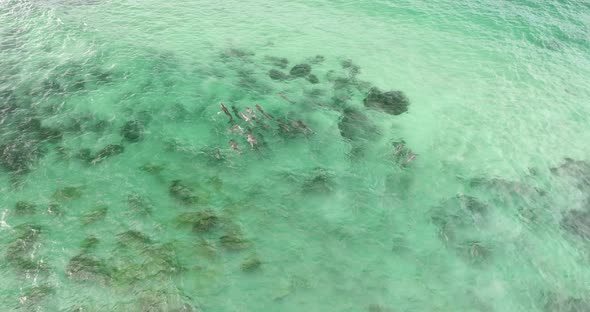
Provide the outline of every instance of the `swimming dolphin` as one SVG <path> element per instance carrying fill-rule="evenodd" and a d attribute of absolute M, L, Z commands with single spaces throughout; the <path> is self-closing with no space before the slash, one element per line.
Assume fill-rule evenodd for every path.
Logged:
<path fill-rule="evenodd" d="M 259 104 L 255 104 L 256 109 L 262 114 L 266 117 L 272 120 L 274 120 L 274 117 L 271 115 L 266 113 Z"/>
<path fill-rule="evenodd" d="M 259 104 L 255 104 L 256 109 L 265 117 L 271 120 L 276 121 L 272 115 L 266 113 Z M 262 119 L 258 119 L 260 120 L 256 120 L 265 128 L 266 128 L 270 127 L 264 123 Z"/>
<path fill-rule="evenodd" d="M 256 116 L 254 111 L 249 107 L 246 107 L 246 110 L 250 116 L 253 120 L 256 120 Z"/>
<path fill-rule="evenodd" d="M 229 143 L 231 149 L 239 153 L 240 151 L 238 143 L 234 140 L 230 140 Z"/>
<path fill-rule="evenodd" d="M 248 134 L 247 140 L 249 144 L 250 144 L 252 149 L 254 149 L 254 146 L 257 145 L 257 141 L 253 134 L 249 133 L 251 134 Z"/>
<path fill-rule="evenodd" d="M 279 119 L 276 120 L 281 130 L 285 132 L 289 132 L 291 131 L 289 125 L 286 124 L 283 120 Z"/>
<path fill-rule="evenodd" d="M 250 119 L 245 113 L 241 112 L 240 114 L 242 118 L 243 119 L 252 126 L 253 126 L 253 125 Z"/>
<path fill-rule="evenodd" d="M 314 132 L 302 121 L 300 120 L 296 120 L 298 121 L 293 121 L 291 125 L 295 128 L 298 129 L 302 130 L 305 134 L 309 134 Z"/>
<path fill-rule="evenodd" d="M 235 106 L 232 106 L 232 110 L 235 116 L 239 119 L 241 118 L 241 117 L 238 110 Z"/>
<path fill-rule="evenodd" d="M 417 155 L 418 154 L 412 153 L 410 153 L 410 155 L 405 164 L 406 165 L 407 165 L 416 159 Z"/>
<path fill-rule="evenodd" d="M 230 117 L 230 123 L 233 119 L 233 117 L 230 113 L 226 106 L 222 103 L 220 103 L 221 110 L 229 117 Z"/>
<path fill-rule="evenodd" d="M 404 147 L 401 143 L 400 145 L 398 145 L 394 153 L 393 152 L 393 156 L 397 157 L 400 154 Z"/>
<path fill-rule="evenodd" d="M 281 93 L 278 93 L 279 96 L 288 102 L 292 104 L 295 104 L 295 101 L 290 100 L 287 96 Z"/>
<path fill-rule="evenodd" d="M 237 132 L 236 131 L 240 134 L 243 135 L 244 133 L 244 129 L 240 126 L 238 124 L 234 124 L 231 130 L 229 131 L 233 132 Z"/>

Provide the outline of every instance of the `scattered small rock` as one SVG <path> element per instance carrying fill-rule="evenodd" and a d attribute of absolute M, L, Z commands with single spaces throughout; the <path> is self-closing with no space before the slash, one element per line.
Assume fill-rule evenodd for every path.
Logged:
<path fill-rule="evenodd" d="M 82 195 L 83 194 L 82 189 L 82 187 L 64 187 L 55 191 L 52 197 L 55 201 L 59 202 L 63 202 L 75 200 L 79 199 Z"/>
<path fill-rule="evenodd" d="M 290 77 L 288 75 L 280 71 L 275 69 L 271 69 L 268 73 L 269 77 L 274 80 L 278 80 L 281 81 L 286 80 Z"/>
<path fill-rule="evenodd" d="M 315 84 L 319 83 L 319 81 L 318 77 L 312 74 L 310 74 L 307 78 L 307 79 L 310 83 Z"/>
<path fill-rule="evenodd" d="M 169 188 L 169 192 L 172 197 L 186 204 L 194 204 L 198 202 L 198 197 L 194 193 L 193 189 L 187 186 L 180 180 L 173 180 Z"/>
<path fill-rule="evenodd" d="M 144 127 L 139 121 L 135 120 L 131 120 L 131 121 L 126 122 L 124 126 L 121 129 L 121 134 L 127 141 L 132 142 L 137 142 L 143 139 L 144 133 Z"/>
<path fill-rule="evenodd" d="M 288 59 L 279 57 L 270 56 L 266 56 L 265 59 L 267 61 L 274 66 L 280 67 L 281 68 L 285 68 L 287 67 L 289 62 Z"/>
<path fill-rule="evenodd" d="M 261 260 L 257 257 L 255 256 L 251 256 L 242 263 L 241 266 L 242 271 L 249 272 L 259 269 L 262 264 Z"/>

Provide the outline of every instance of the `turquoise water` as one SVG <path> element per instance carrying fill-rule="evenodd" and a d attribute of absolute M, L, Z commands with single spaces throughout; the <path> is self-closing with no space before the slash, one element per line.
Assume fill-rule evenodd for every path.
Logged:
<path fill-rule="evenodd" d="M 4 311 L 590 311 L 590 196 L 590 106 L 590 5 L 582 1 L 325 1 L 303 0 L 284 2 L 248 1 L 0 1 L 0 293 L 0 305 Z M 364 101 L 370 95 L 397 95 L 394 108 Z M 248 115 L 246 107 L 252 108 L 256 117 L 250 124 L 234 115 L 232 107 Z M 293 66 L 304 63 L 302 77 L 288 76 Z M 257 139 L 253 149 L 247 140 L 248 131 Z M 232 120 L 219 109 L 222 101 L 228 108 Z M 237 142 L 240 151 L 232 150 L 230 140 Z"/>

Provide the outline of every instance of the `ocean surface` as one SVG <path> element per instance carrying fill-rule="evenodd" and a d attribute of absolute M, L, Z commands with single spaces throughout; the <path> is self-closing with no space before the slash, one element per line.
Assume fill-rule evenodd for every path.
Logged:
<path fill-rule="evenodd" d="M 306 0 L 280 1 L 144 0 L 0 0 L 0 311 L 190 311 L 217 312 L 258 311 L 332 311 L 407 312 L 414 311 L 521 312 L 590 311 L 590 3 L 585 0 L 504 0 Z"/>

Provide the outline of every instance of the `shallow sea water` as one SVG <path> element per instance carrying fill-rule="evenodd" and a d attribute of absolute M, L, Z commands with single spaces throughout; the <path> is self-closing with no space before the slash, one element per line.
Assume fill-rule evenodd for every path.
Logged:
<path fill-rule="evenodd" d="M 24 1 L 0 0 L 0 307 L 5 311 L 590 311 L 590 145 L 590 5 L 584 1 L 353 1 L 347 0 L 247 1 Z M 363 101 L 372 87 L 403 92 L 411 102 L 406 113 L 395 115 L 365 106 Z M 306 63 L 320 82 L 313 84 L 306 78 L 270 79 L 270 69 L 288 74 L 293 66 Z M 251 125 L 232 114 L 232 105 L 242 112 L 258 103 L 272 119 L 257 112 Z M 240 131 L 231 131 L 233 123 L 254 134 L 258 144 L 254 150 Z M 233 122 L 219 109 L 220 101 L 229 107 Z M 240 152 L 230 149 L 230 139 L 239 143 Z M 403 140 L 401 152 L 393 156 Z"/>

